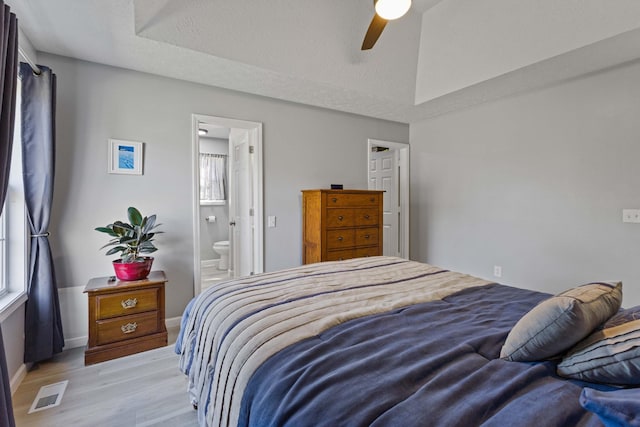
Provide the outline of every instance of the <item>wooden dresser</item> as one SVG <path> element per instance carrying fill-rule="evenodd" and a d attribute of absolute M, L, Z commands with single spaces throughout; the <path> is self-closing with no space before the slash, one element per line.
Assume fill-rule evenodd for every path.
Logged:
<path fill-rule="evenodd" d="M 383 200 L 382 191 L 356 190 L 303 190 L 303 264 L 325 261 L 341 260 L 359 257 L 382 255 Z"/>
<path fill-rule="evenodd" d="M 91 279 L 86 286 L 84 292 L 88 294 L 89 334 L 88 343 L 85 353 L 85 365 L 96 363 L 140 352 L 167 345 L 167 333 L 165 323 L 165 284 L 167 280 L 163 271 L 152 271 L 146 279 L 135 281 L 122 281 L 105 277 Z"/>

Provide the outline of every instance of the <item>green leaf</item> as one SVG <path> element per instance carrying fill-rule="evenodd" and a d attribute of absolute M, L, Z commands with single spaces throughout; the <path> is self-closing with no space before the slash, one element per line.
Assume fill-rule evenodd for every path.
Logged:
<path fill-rule="evenodd" d="M 117 246 L 115 247 L 110 249 L 106 254 L 108 256 L 126 250 L 126 247 L 121 246 Z"/>
<path fill-rule="evenodd" d="M 135 226 L 135 225 L 140 226 L 142 222 L 142 216 L 140 212 L 134 207 L 129 207 L 128 210 L 128 217 L 131 224 Z"/>
<path fill-rule="evenodd" d="M 105 227 L 98 227 L 94 230 L 104 233 L 109 234 L 109 235 L 114 237 L 118 235 L 111 229 L 113 228 Z"/>
<path fill-rule="evenodd" d="M 156 216 L 155 214 L 148 217 L 149 218 L 145 217 L 145 222 L 143 225 L 143 231 L 145 234 L 150 232 L 154 228 L 156 221 Z"/>

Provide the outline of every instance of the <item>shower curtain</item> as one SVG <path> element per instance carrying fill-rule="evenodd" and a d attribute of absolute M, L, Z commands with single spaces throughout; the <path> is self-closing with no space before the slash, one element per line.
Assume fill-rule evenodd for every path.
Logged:
<path fill-rule="evenodd" d="M 226 200 L 226 179 L 227 159 L 226 155 L 204 153 L 200 153 L 200 200 Z"/>

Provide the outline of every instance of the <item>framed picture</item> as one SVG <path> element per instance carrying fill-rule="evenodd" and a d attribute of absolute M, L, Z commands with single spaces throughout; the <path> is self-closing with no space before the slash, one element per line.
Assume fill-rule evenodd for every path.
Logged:
<path fill-rule="evenodd" d="M 108 173 L 113 174 L 122 174 L 143 175 L 143 142 L 119 140 L 115 139 L 109 139 Z"/>

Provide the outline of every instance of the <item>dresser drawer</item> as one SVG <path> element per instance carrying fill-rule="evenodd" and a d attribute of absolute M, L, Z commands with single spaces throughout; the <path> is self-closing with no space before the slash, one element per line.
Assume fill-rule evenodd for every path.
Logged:
<path fill-rule="evenodd" d="M 355 243 L 357 246 L 377 245 L 378 241 L 378 228 L 374 227 L 358 229 L 356 231 Z"/>
<path fill-rule="evenodd" d="M 377 256 L 381 255 L 383 254 L 379 251 L 378 247 L 369 247 L 365 248 L 358 248 L 354 250 L 354 254 L 353 257 L 356 258 L 362 257 Z"/>
<path fill-rule="evenodd" d="M 111 318 L 126 315 L 139 313 L 158 309 L 158 288 L 150 288 L 117 293 L 100 295 L 96 296 L 96 319 L 98 320 Z"/>
<path fill-rule="evenodd" d="M 377 209 L 364 209 L 360 208 L 358 209 L 354 209 L 355 221 L 355 226 L 362 226 L 369 225 L 374 226 L 379 224 L 379 218 Z"/>
<path fill-rule="evenodd" d="M 338 249 L 342 248 L 351 247 L 355 245 L 355 229 L 346 229 L 344 230 L 331 230 L 327 231 L 327 238 L 326 242 L 328 250 L 334 249 Z"/>
<path fill-rule="evenodd" d="M 329 251 L 327 252 L 326 261 L 338 261 L 350 259 L 354 257 L 354 250 L 352 249 L 349 249 L 345 250 L 339 250 Z"/>
<path fill-rule="evenodd" d="M 155 333 L 160 331 L 158 327 L 158 312 L 150 312 L 146 313 L 99 321 L 97 323 L 97 345 L 102 345 Z"/>
<path fill-rule="evenodd" d="M 343 209 L 340 208 L 336 209 L 327 209 L 326 220 L 327 224 L 327 228 L 348 227 L 354 225 L 354 213 L 353 209 Z"/>
<path fill-rule="evenodd" d="M 357 194 L 327 193 L 327 207 L 355 207 L 360 206 L 364 207 L 369 206 L 374 207 L 378 206 L 379 194 Z"/>

